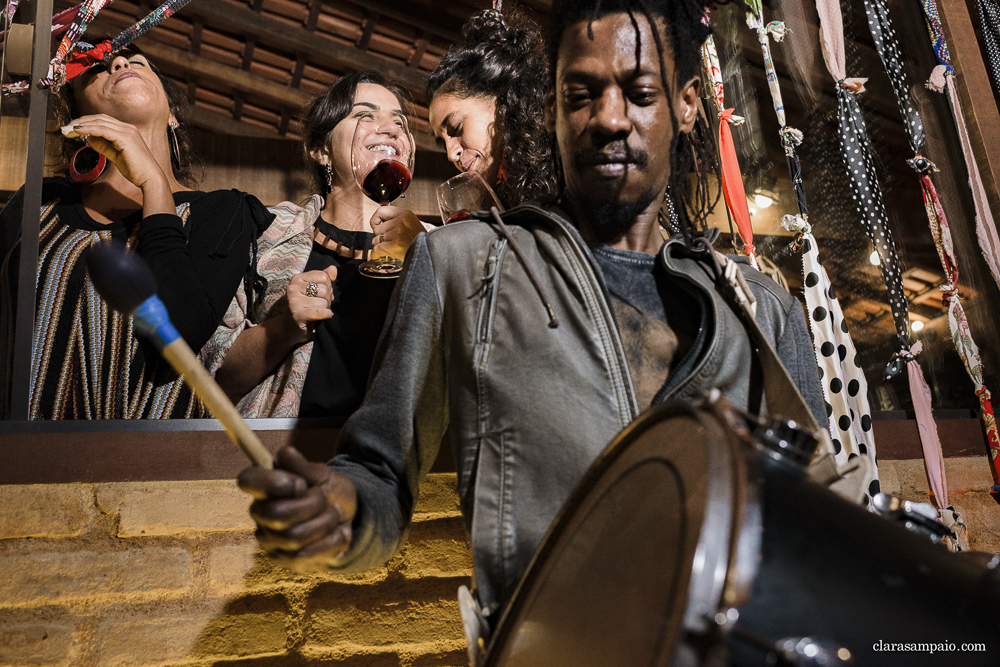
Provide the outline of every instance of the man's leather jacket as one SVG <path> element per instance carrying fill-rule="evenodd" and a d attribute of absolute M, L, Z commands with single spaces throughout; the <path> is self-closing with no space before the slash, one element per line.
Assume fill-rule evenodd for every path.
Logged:
<path fill-rule="evenodd" d="M 502 216 L 521 249 L 517 254 L 494 222 L 457 222 L 420 236 L 413 244 L 389 310 L 364 403 L 343 428 L 332 465 L 355 481 L 359 500 L 352 547 L 343 559 L 344 570 L 359 571 L 385 561 L 403 546 L 419 484 L 433 462 L 447 427 L 456 463 L 461 507 L 472 545 L 478 596 L 485 608 L 505 606 L 555 515 L 598 453 L 640 413 L 608 295 L 588 249 L 573 226 L 557 214 L 522 205 Z M 716 291 L 709 265 L 690 256 L 681 240 L 665 243 L 659 255 L 679 288 L 689 291 L 702 306 L 700 334 L 690 356 L 677 362 L 657 400 L 693 397 L 711 387 L 719 387 L 737 407 L 747 407 L 752 352 L 743 326 Z M 744 273 L 758 301 L 757 319 L 822 425 L 827 423 L 814 355 L 800 304 L 768 278 L 746 267 Z M 533 285 L 525 264 L 537 275 L 539 286 Z M 550 304 L 558 324 L 554 327 L 545 305 Z"/>

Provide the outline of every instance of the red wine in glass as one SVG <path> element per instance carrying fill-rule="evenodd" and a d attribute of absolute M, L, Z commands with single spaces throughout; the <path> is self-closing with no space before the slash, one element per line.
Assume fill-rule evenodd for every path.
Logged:
<path fill-rule="evenodd" d="M 466 209 L 462 209 L 457 211 L 450 216 L 448 218 L 445 222 L 445 224 L 465 220 L 471 218 L 471 212 Z"/>
<path fill-rule="evenodd" d="M 380 205 L 387 205 L 402 195 L 410 184 L 413 161 L 414 143 L 405 118 L 400 112 L 391 110 L 381 111 L 376 109 L 359 118 L 351 147 L 352 170 L 357 184 L 364 195 Z M 384 255 L 370 258 L 358 265 L 358 271 L 363 275 L 376 278 L 395 278 L 402 269 L 403 263 L 399 257 L 393 257 L 388 250 L 381 249 Z"/>
<path fill-rule="evenodd" d="M 362 187 L 366 196 L 378 203 L 385 204 L 398 198 L 407 188 L 411 181 L 411 176 L 405 165 L 395 160 L 387 159 L 378 163 L 365 178 Z"/>

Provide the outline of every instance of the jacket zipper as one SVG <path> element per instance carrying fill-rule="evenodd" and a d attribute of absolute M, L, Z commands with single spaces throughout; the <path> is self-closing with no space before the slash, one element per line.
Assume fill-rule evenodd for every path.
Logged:
<path fill-rule="evenodd" d="M 577 259 L 586 275 L 587 280 L 581 280 L 581 289 L 599 310 L 598 325 L 600 335 L 606 346 L 612 353 L 609 359 L 613 376 L 620 383 L 621 391 L 619 397 L 619 402 L 623 409 L 620 416 L 625 427 L 638 416 L 639 412 L 631 376 L 625 359 L 624 348 L 604 289 L 592 290 L 593 285 L 601 286 L 588 251 L 577 239 L 573 232 L 567 228 L 565 223 L 542 209 L 536 209 L 548 219 L 556 224 L 563 232 L 568 245 L 573 252 L 569 254 Z"/>
<path fill-rule="evenodd" d="M 494 306 L 495 297 L 499 281 L 499 264 L 507 245 L 507 240 L 499 238 L 492 243 L 481 287 L 483 294 L 479 316 L 479 342 L 484 343 L 490 341 L 495 312 Z"/>

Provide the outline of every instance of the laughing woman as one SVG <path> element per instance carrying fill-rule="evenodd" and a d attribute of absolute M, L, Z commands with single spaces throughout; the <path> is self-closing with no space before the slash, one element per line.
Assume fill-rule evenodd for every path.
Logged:
<path fill-rule="evenodd" d="M 73 80 L 64 88 L 69 121 L 63 132 L 73 143 L 70 179 L 47 178 L 43 184 L 29 406 L 31 419 L 111 419 L 205 417 L 204 408 L 152 346 L 135 337 L 131 318 L 113 312 L 97 294 L 86 273 L 84 257 L 90 245 L 109 238 L 124 242 L 147 261 L 156 277 L 158 293 L 178 331 L 192 348 L 198 351 L 215 330 L 240 283 L 255 279 L 251 248 L 272 217 L 256 199 L 234 190 L 205 193 L 190 189 L 189 156 L 183 132 L 181 94 L 139 51 L 128 48 Z M 11 394 L 10 375 L 20 247 L 22 190 L 0 216 L 0 411 L 9 416 Z"/>
<path fill-rule="evenodd" d="M 268 285 L 261 303 L 250 302 L 243 291 L 238 292 L 218 332 L 203 352 L 209 367 L 244 417 L 347 417 L 359 406 L 367 384 L 371 363 L 396 281 L 366 277 L 357 268 L 374 250 L 401 256 L 424 227 L 413 212 L 393 206 L 380 206 L 364 195 L 354 178 L 351 161 L 352 141 L 359 122 L 376 125 L 380 141 L 402 147 L 408 143 L 393 138 L 406 128 L 407 95 L 403 89 L 388 84 L 378 72 L 347 73 L 317 97 L 303 117 L 305 156 L 320 192 L 300 206 L 287 201 L 272 208 L 278 218 L 261 239 L 258 269 Z"/>

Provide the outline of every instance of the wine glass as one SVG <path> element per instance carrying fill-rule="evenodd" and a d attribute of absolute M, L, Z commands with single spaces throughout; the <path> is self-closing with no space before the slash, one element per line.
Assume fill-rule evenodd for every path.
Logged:
<path fill-rule="evenodd" d="M 449 179 L 438 186 L 436 190 L 436 197 L 442 220 L 445 224 L 462 220 L 469 218 L 473 212 L 488 210 L 494 206 L 500 211 L 504 210 L 493 190 L 478 172 L 464 172 Z"/>
<path fill-rule="evenodd" d="M 399 111 L 386 111 L 372 110 L 359 119 L 352 143 L 352 169 L 356 182 L 366 196 L 380 205 L 387 205 L 401 195 L 410 184 L 414 157 L 414 142 L 405 117 Z M 402 257 L 392 256 L 387 250 L 385 255 L 372 258 L 358 266 L 359 272 L 366 276 L 380 278 L 395 278 L 403 268 Z"/>

